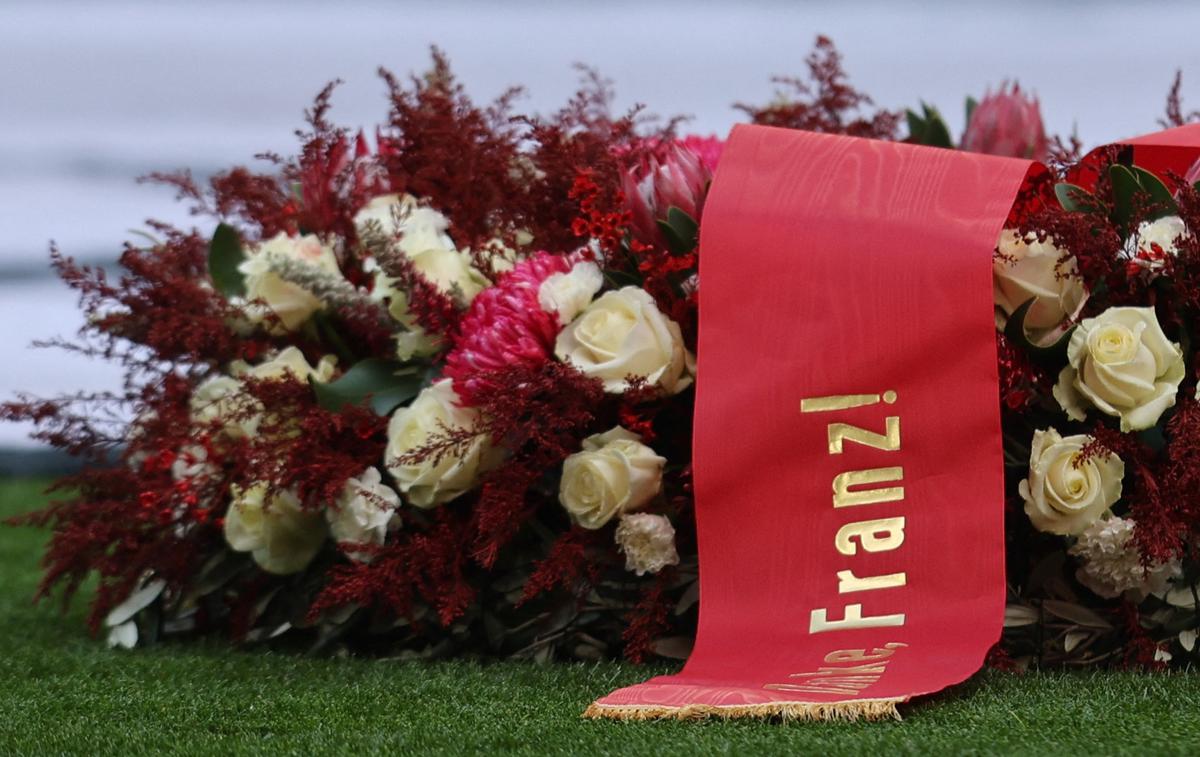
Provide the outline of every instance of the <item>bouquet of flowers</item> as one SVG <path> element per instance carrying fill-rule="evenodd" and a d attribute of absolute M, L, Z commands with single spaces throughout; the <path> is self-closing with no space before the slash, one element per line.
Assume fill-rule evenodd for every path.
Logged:
<path fill-rule="evenodd" d="M 51 250 L 56 271 L 79 295 L 88 322 L 78 340 L 58 345 L 125 365 L 124 391 L 0 404 L 0 418 L 36 421 L 40 438 L 85 459 L 85 468 L 57 483 L 58 501 L 20 521 L 50 527 L 42 594 L 60 586 L 69 597 L 92 572 L 100 577 L 88 622 L 122 647 L 215 630 L 237 640 L 434 656 L 469 653 L 525 657 L 686 656 L 699 594 L 690 457 L 698 299 L 699 222 L 722 145 L 718 138 L 676 137 L 677 123 L 611 114 L 608 83 L 592 73 L 569 105 L 550 117 L 513 114 L 513 91 L 484 108 L 469 101 L 436 50 L 432 71 L 407 83 L 384 72 L 391 112 L 371 137 L 332 125 L 328 87 L 308 113 L 298 158 L 264 155 L 270 170 L 232 169 L 201 186 L 186 173 L 153 176 L 218 225 L 211 235 L 152 223 L 149 243 L 125 245 L 119 282 Z M 1200 510 L 1188 492 L 1200 474 L 1200 407 L 1195 399 L 1190 336 L 1200 311 L 1200 199 L 1191 177 L 1153 176 L 1113 150 L 1079 161 L 1079 144 L 1046 139 L 1036 102 L 1013 86 L 969 106 L 962 149 L 1049 160 L 1053 169 L 1031 177 L 998 244 L 995 281 L 1007 461 L 1011 477 L 1009 532 L 1010 631 L 995 660 L 1160 663 L 1195 647 Z M 757 124 L 898 140 L 902 114 L 881 110 L 847 84 L 835 49 L 823 37 L 808 60 L 809 79 L 782 79 L 779 95 L 766 107 L 738 106 Z M 953 148 L 948 129 L 934 108 L 907 113 L 908 141 Z"/>

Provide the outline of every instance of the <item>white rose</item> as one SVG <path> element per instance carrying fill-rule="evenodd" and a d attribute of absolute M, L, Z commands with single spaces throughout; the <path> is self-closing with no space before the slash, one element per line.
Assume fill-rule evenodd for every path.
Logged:
<path fill-rule="evenodd" d="M 1182 352 L 1178 344 L 1169 341 L 1162 330 L 1153 308 L 1113 307 L 1094 318 L 1084 319 L 1072 335 L 1068 349 L 1069 364 L 1061 371 L 1053 394 L 1069 417 L 1076 421 L 1085 419 L 1085 402 L 1107 414 L 1120 417 L 1121 431 L 1142 430 L 1154 426 L 1164 411 L 1175 404 L 1177 389 L 1185 374 Z"/>
<path fill-rule="evenodd" d="M 383 483 L 381 473 L 377 468 L 370 467 L 360 477 L 349 479 L 335 507 L 327 508 L 326 515 L 334 541 L 383 546 L 390 522 L 400 504 L 399 494 Z M 351 550 L 346 553 L 351 559 L 362 562 L 369 562 L 372 557 L 370 552 Z"/>
<path fill-rule="evenodd" d="M 570 363 L 585 374 L 603 380 L 607 392 L 622 393 L 627 387 L 627 376 L 640 376 L 670 394 L 681 392 L 693 382 L 694 358 L 684 346 L 679 325 L 661 313 L 652 297 L 642 289 L 630 286 L 606 293 L 586 307 L 582 314 L 561 331 L 557 339 L 555 352 L 559 359 Z"/>
<path fill-rule="evenodd" d="M 306 383 L 310 378 L 323 383 L 331 380 L 337 365 L 337 357 L 330 355 L 323 356 L 315 367 L 308 361 L 301 350 L 293 346 L 289 346 L 275 354 L 272 358 L 254 366 L 238 365 L 234 369 L 238 376 L 246 376 L 261 380 L 280 380 L 288 378 Z"/>
<path fill-rule="evenodd" d="M 1086 435 L 1075 435 L 1064 438 L 1054 429 L 1036 430 L 1032 441 L 1029 476 L 1019 484 L 1018 492 L 1025 501 L 1025 511 L 1037 530 L 1062 535 L 1077 535 L 1102 516 L 1121 496 L 1125 464 L 1116 454 L 1094 455 L 1083 461 L 1079 452 L 1092 439 Z"/>
<path fill-rule="evenodd" d="M 603 286 L 603 275 L 598 265 L 590 261 L 583 261 L 575 264 L 569 272 L 552 274 L 543 281 L 538 290 L 538 302 L 542 309 L 557 316 L 559 324 L 569 324 L 591 303 L 595 295 Z"/>
<path fill-rule="evenodd" d="M 615 540 L 626 557 L 626 569 L 640 576 L 647 573 L 656 574 L 669 565 L 678 565 L 679 559 L 675 544 L 675 531 L 668 518 L 662 515 L 637 513 L 622 515 L 615 531 Z"/>
<path fill-rule="evenodd" d="M 994 301 L 998 309 L 998 325 L 1002 328 L 1008 316 L 1032 297 L 1037 299 L 1027 312 L 1024 323 L 1027 329 L 1040 339 L 1077 316 L 1089 297 L 1077 271 L 1076 259 L 1054 245 L 1051 239 L 1039 243 L 1032 233 L 1022 239 L 1014 229 L 1006 229 L 1001 234 L 997 249 L 1000 254 L 994 261 L 993 268 Z"/>
<path fill-rule="evenodd" d="M 275 354 L 272 358 L 252 367 L 239 360 L 230 365 L 231 375 L 218 375 L 204 381 L 194 390 L 190 403 L 192 418 L 196 424 L 206 425 L 219 421 L 223 423 L 223 432 L 233 437 L 252 436 L 257 432 L 263 410 L 261 403 L 243 391 L 243 376 L 261 380 L 281 380 L 288 377 L 303 382 L 313 379 L 322 382 L 331 381 L 336 367 L 337 357 L 330 355 L 323 356 L 315 367 L 310 364 L 298 348 L 290 346 Z"/>
<path fill-rule="evenodd" d="M 259 483 L 244 489 L 235 485 L 232 489 L 233 500 L 225 517 L 224 535 L 231 548 L 239 552 L 250 552 L 255 562 L 267 572 L 280 575 L 295 573 L 306 567 L 319 550 L 326 537 L 326 531 L 321 514 L 303 510 L 298 499 L 293 492 L 285 490 L 276 493 L 267 500 L 268 485 Z"/>
<path fill-rule="evenodd" d="M 190 401 L 191 419 L 196 425 L 207 426 L 220 422 L 223 432 L 231 436 L 239 436 L 243 434 L 242 428 L 237 422 L 237 417 L 243 414 L 249 400 L 241 391 L 242 387 L 241 382 L 232 376 L 218 375 L 205 380 L 194 389 Z"/>
<path fill-rule="evenodd" d="M 393 195 L 373 198 L 355 217 L 354 221 L 361 235 L 374 226 L 388 238 L 394 238 L 399 249 L 412 260 L 415 269 L 445 293 L 457 290 L 468 304 L 489 282 L 472 264 L 469 253 L 458 251 L 447 232 L 449 221 L 443 214 L 431 208 L 420 206 L 411 195 Z M 393 317 L 398 313 L 407 314 L 407 300 L 397 302 L 394 281 L 379 271 L 376 276 L 375 291 L 392 299 Z M 397 317 L 403 324 L 405 319 Z"/>
<path fill-rule="evenodd" d="M 639 441 L 638 436 L 619 426 L 605 433 L 591 436 L 583 441 L 583 450 L 568 457 L 563 464 L 559 495 L 560 502 L 580 526 L 597 530 L 619 514 L 637 510 L 649 502 L 661 490 L 663 470 L 667 460 Z"/>
<path fill-rule="evenodd" d="M 1153 221 L 1142 222 L 1133 234 L 1124 243 L 1122 253 L 1124 257 L 1131 260 L 1140 267 L 1150 271 L 1162 270 L 1166 257 L 1178 255 L 1177 240 L 1187 238 L 1190 234 L 1183 220 L 1177 216 L 1167 216 Z"/>
<path fill-rule="evenodd" d="M 283 331 L 296 331 L 315 312 L 323 307 L 322 302 L 313 294 L 297 284 L 285 280 L 272 270 L 271 261 L 276 258 L 301 262 L 331 276 L 342 277 L 332 249 L 322 243 L 319 237 L 312 235 L 294 237 L 282 232 L 271 239 L 248 248 L 246 258 L 238 267 L 244 277 L 247 300 L 265 302 L 265 308 L 251 306 L 246 309 L 247 317 L 254 323 L 260 323 L 271 311 L 277 316 Z"/>
<path fill-rule="evenodd" d="M 429 444 L 447 431 L 471 430 L 477 426 L 479 419 L 478 410 L 461 406 L 450 379 L 443 379 L 423 390 L 411 404 L 396 411 L 388 426 L 387 467 L 410 503 L 418 507 L 427 508 L 452 500 L 473 488 L 481 475 L 497 461 L 497 455 L 485 433 L 478 435 L 469 444 L 444 454 L 433 454 L 418 462 L 403 462 L 400 458 Z"/>

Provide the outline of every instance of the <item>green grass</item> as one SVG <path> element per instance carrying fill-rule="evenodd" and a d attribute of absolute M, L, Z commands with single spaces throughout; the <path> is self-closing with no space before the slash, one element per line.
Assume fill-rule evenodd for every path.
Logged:
<path fill-rule="evenodd" d="M 1200 754 L 1200 678 L 1186 674 L 1044 673 L 1017 677 L 989 673 L 960 690 L 907 709 L 904 723 L 852 724 L 843 723 L 677 722 L 624 723 L 582 721 L 578 715 L 593 698 L 658 671 L 618 664 L 537 666 L 529 664 L 424 663 L 355 659 L 318 659 L 258 652 L 238 652 L 216 642 L 168 646 L 128 652 L 110 650 L 83 631 L 80 606 L 63 616 L 54 604 L 31 605 L 42 534 L 28 529 L 2 528 L 0 536 L 0 754 L 114 753 L 364 753 L 695 754 L 1034 754 Z M 0 518 L 30 509 L 41 501 L 37 482 L 0 483 Z"/>

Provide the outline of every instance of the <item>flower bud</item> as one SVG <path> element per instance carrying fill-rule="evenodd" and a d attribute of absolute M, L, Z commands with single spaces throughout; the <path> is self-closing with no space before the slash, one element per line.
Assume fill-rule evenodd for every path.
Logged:
<path fill-rule="evenodd" d="M 622 180 L 627 205 L 632 215 L 634 233 L 642 242 L 667 244 L 656 222 L 667 218 L 670 207 L 676 207 L 698 221 L 712 173 L 700 156 L 682 142 L 672 142 L 644 158 L 640 163 L 626 170 Z"/>
<path fill-rule="evenodd" d="M 1043 161 L 1048 157 L 1048 145 L 1038 99 L 1024 96 L 1017 84 L 1013 84 L 1011 90 L 1004 84 L 996 94 L 989 93 L 974 109 L 964 132 L 960 146 L 962 150 L 999 156 L 1031 159 Z"/>

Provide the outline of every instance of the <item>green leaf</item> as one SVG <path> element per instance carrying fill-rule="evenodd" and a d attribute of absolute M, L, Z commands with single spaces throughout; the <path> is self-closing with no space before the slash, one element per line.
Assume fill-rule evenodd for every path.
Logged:
<path fill-rule="evenodd" d="M 1115 223 L 1126 231 L 1133 231 L 1130 227 L 1135 210 L 1145 211 L 1147 221 L 1178 213 L 1178 209 L 1172 194 L 1165 184 L 1150 172 L 1135 166 L 1129 167 L 1119 164 L 1115 164 L 1109 167 L 1109 175 L 1113 186 L 1114 206 L 1112 218 Z"/>
<path fill-rule="evenodd" d="M 949 130 L 938 110 L 932 106 L 921 102 L 922 114 L 918 114 L 911 110 L 907 110 L 906 115 L 909 131 L 909 141 L 913 143 L 936 147 L 953 148 L 953 141 L 950 135 Z"/>
<path fill-rule="evenodd" d="M 1067 350 L 1074 328 L 1069 329 L 1061 338 L 1052 344 L 1047 346 L 1038 345 L 1029 340 L 1024 324 L 1027 313 L 1035 302 L 1037 298 L 1030 298 L 1015 310 L 1009 317 L 1004 332 L 1010 342 L 1024 351 L 1033 359 L 1044 364 L 1055 365 L 1060 365 L 1066 362 Z"/>
<path fill-rule="evenodd" d="M 1134 197 L 1139 193 L 1140 189 L 1137 179 L 1131 170 L 1120 164 L 1112 164 L 1109 169 L 1109 175 L 1112 186 L 1114 205 L 1112 211 L 1112 219 L 1119 228 L 1127 230 L 1133 214 Z"/>
<path fill-rule="evenodd" d="M 1151 220 L 1178 213 L 1178 208 L 1173 195 L 1167 187 L 1157 176 L 1146 170 L 1135 166 L 1132 170 L 1142 190 L 1147 193 L 1154 208 L 1150 217 Z"/>
<path fill-rule="evenodd" d="M 969 124 L 972 116 L 975 110 L 978 105 L 978 101 L 974 97 L 968 96 L 965 103 L 965 123 Z"/>
<path fill-rule="evenodd" d="M 416 396 L 422 387 L 423 377 L 417 370 L 398 361 L 375 358 L 370 358 L 357 363 L 335 381 L 327 383 L 310 380 L 320 406 L 328 410 L 336 411 L 347 405 L 367 405 L 382 417 L 400 405 Z"/>
<path fill-rule="evenodd" d="M 232 226 L 222 223 L 217 226 L 209 246 L 208 267 L 210 277 L 216 289 L 227 297 L 245 296 L 246 292 L 244 277 L 237 267 L 246 259 L 238 233 Z"/>
<path fill-rule="evenodd" d="M 920 144 L 925 144 L 925 137 L 928 127 L 924 119 L 919 115 L 910 109 L 906 109 L 905 115 L 910 141 Z"/>
<path fill-rule="evenodd" d="M 677 207 L 671 206 L 668 210 L 666 220 L 658 220 L 658 226 L 666 238 L 671 251 L 677 254 L 684 254 L 694 250 L 698 242 L 698 224 L 689 214 Z"/>
<path fill-rule="evenodd" d="M 1074 184 L 1063 182 L 1055 184 L 1055 194 L 1064 210 L 1071 212 L 1088 213 L 1103 212 L 1104 207 L 1100 200 L 1085 189 Z"/>
<path fill-rule="evenodd" d="M 935 108 L 923 103 L 922 105 L 925 111 L 927 127 L 924 144 L 935 147 L 954 148 L 954 143 L 947 126 L 939 111 Z"/>

